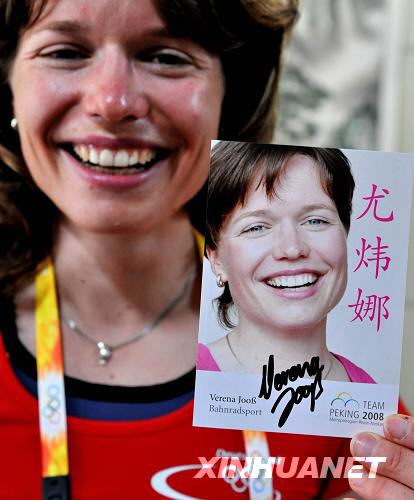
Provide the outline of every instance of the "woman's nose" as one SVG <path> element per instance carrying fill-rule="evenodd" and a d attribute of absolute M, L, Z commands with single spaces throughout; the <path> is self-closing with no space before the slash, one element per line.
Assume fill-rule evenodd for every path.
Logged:
<path fill-rule="evenodd" d="M 299 227 L 292 223 L 291 223 L 280 226 L 273 236 L 273 245 L 272 249 L 273 257 L 277 259 L 281 259 L 294 260 L 307 257 L 310 251 L 310 248 L 303 234 L 302 235 Z"/>
<path fill-rule="evenodd" d="M 145 91 L 144 84 L 140 79 L 139 69 L 129 60 L 128 56 L 118 49 L 110 47 L 97 57 L 92 71 L 89 75 L 88 87 L 84 99 L 86 112 L 92 117 L 99 117 L 108 122 L 116 122 L 128 120 L 135 120 L 147 116 L 150 108 L 149 99 Z"/>

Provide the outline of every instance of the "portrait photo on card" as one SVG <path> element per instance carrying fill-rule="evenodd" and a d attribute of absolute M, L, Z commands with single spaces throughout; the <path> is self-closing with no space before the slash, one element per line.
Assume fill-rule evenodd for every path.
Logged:
<path fill-rule="evenodd" d="M 400 153 L 218 141 L 212 147 L 209 182 L 194 416 L 193 423 L 198 426 L 348 437 L 361 429 L 382 433 L 384 417 L 397 411 L 399 388 L 414 156 Z"/>

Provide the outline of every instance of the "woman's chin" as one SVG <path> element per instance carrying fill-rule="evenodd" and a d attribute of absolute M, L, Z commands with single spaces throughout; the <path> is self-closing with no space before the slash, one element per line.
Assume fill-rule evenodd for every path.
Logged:
<path fill-rule="evenodd" d="M 281 321 L 279 317 L 273 321 L 269 321 L 266 326 L 266 329 L 270 329 L 271 331 L 276 332 L 280 336 L 292 337 L 293 336 L 303 338 L 307 336 L 312 335 L 319 331 L 324 334 L 325 332 L 326 316 L 300 318 L 287 316 Z"/>
<path fill-rule="evenodd" d="M 98 235 L 106 236 L 115 235 L 120 236 L 124 235 L 128 236 L 139 233 L 146 229 L 139 222 L 136 217 L 117 216 L 113 213 L 97 213 L 92 215 L 82 214 L 70 214 L 65 219 L 65 225 L 76 231 Z"/>

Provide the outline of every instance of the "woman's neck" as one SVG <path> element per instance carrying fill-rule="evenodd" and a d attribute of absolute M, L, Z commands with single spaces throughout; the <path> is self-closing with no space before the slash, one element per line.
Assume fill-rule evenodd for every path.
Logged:
<path fill-rule="evenodd" d="M 122 309 L 132 309 L 137 316 L 150 316 L 181 290 L 183 283 L 194 265 L 195 260 L 194 239 L 192 235 L 192 229 L 187 216 L 182 213 L 171 218 L 151 231 L 143 234 L 132 235 L 108 234 L 110 235 L 92 234 L 72 225 L 67 221 L 62 221 L 58 228 L 54 254 L 54 260 L 58 286 L 58 291 L 62 307 L 66 310 L 76 311 L 82 319 L 83 311 L 98 318 L 105 312 L 105 320 L 116 321 Z"/>
<path fill-rule="evenodd" d="M 276 369 L 278 372 L 288 369 L 294 365 L 308 361 L 315 356 L 319 357 L 321 364 L 330 359 L 330 354 L 326 345 L 326 320 L 311 328 L 295 329 L 281 329 L 265 327 L 242 320 L 239 324 L 230 334 L 230 342 L 236 356 L 240 353 L 246 357 L 238 361 L 253 371 L 261 372 L 262 366 L 268 363 L 269 355 L 274 355 Z"/>

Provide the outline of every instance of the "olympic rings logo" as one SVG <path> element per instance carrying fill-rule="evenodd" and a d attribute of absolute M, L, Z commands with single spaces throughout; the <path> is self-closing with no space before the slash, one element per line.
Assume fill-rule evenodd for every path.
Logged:
<path fill-rule="evenodd" d="M 226 483 L 230 485 L 233 490 L 237 493 L 241 493 L 247 490 L 249 486 L 249 479 L 247 478 L 241 477 L 240 472 L 236 469 L 231 469 L 235 472 L 229 477 L 228 473 L 223 474 L 223 478 Z M 266 479 L 263 476 L 258 478 L 250 478 L 251 486 L 255 493 L 261 493 L 265 490 L 267 483 Z"/>
<path fill-rule="evenodd" d="M 48 387 L 46 392 L 47 396 L 46 404 L 43 409 L 43 415 L 50 423 L 55 425 L 59 423 L 61 419 L 61 414 L 60 409 L 62 405 L 61 403 L 60 392 L 58 385 L 53 384 Z"/>
<path fill-rule="evenodd" d="M 226 483 L 230 485 L 235 492 L 240 493 L 246 491 L 249 487 L 249 481 L 250 483 L 250 487 L 252 492 L 259 495 L 266 491 L 268 487 L 270 479 L 266 477 L 266 471 L 262 469 L 258 471 L 258 477 L 251 477 L 251 468 L 248 472 L 248 477 L 246 477 L 240 469 L 233 464 L 229 463 L 224 470 L 222 476 Z M 255 458 L 263 459 L 259 451 L 255 450 L 251 451 L 252 464 Z M 232 474 L 229 474 L 230 470 Z M 278 498 L 276 494 L 275 498 Z"/>
<path fill-rule="evenodd" d="M 226 471 L 223 475 L 223 478 L 226 483 L 230 485 L 233 490 L 237 493 L 241 493 L 247 490 L 248 488 L 249 480 L 245 478 L 241 477 L 240 473 L 236 468 L 233 475 L 232 473 L 230 478 Z"/>

